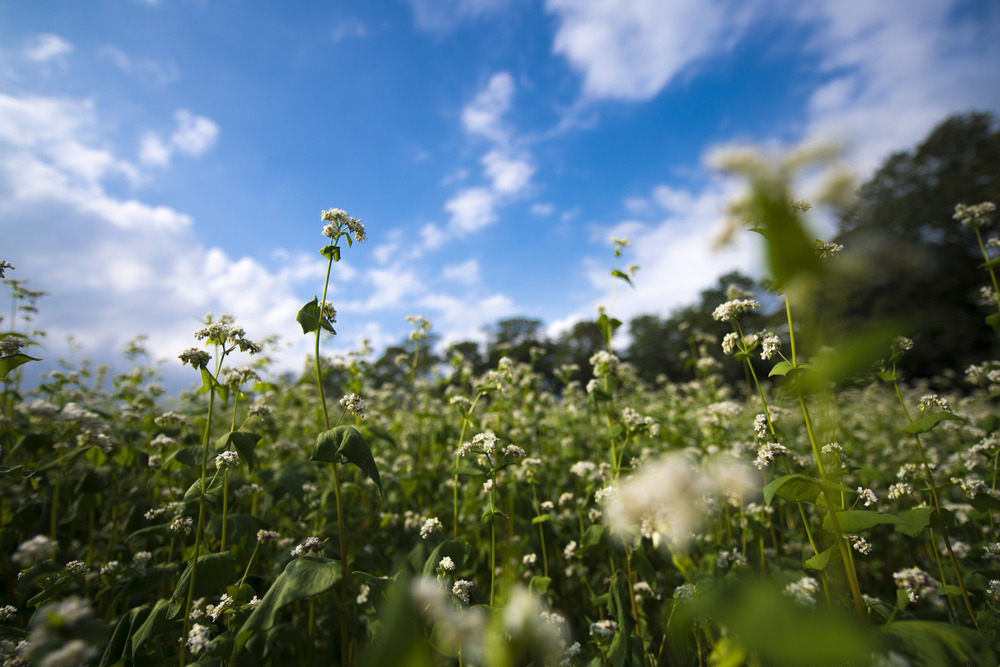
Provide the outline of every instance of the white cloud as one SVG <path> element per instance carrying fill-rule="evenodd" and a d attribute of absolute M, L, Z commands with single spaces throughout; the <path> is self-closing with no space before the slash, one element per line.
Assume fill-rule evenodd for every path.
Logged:
<path fill-rule="evenodd" d="M 496 199 L 495 194 L 486 188 L 475 187 L 462 190 L 445 203 L 445 209 L 451 213 L 450 229 L 460 234 L 465 234 L 477 231 L 495 222 L 498 216 L 495 211 Z"/>
<path fill-rule="evenodd" d="M 537 202 L 531 206 L 530 210 L 533 215 L 544 217 L 551 215 L 554 212 L 555 208 L 553 204 L 545 202 Z"/>
<path fill-rule="evenodd" d="M 553 52 L 564 56 L 583 77 L 583 90 L 587 97 L 645 101 L 657 94 L 692 63 L 728 49 L 746 26 L 750 12 L 743 3 L 727 0 L 581 0 L 546 0 L 546 10 L 557 16 L 558 26 L 553 45 Z"/>
<path fill-rule="evenodd" d="M 482 158 L 485 173 L 492 181 L 492 188 L 495 192 L 506 195 L 517 194 L 526 188 L 534 172 L 534 168 L 527 159 L 519 159 L 506 154 L 498 150 L 492 150 Z"/>
<path fill-rule="evenodd" d="M 331 40 L 336 43 L 350 38 L 354 38 L 358 39 L 366 37 L 367 33 L 366 27 L 360 19 L 354 18 L 350 18 L 341 22 L 335 26 L 331 33 Z"/>
<path fill-rule="evenodd" d="M 164 85 L 178 80 L 181 76 L 177 67 L 173 62 L 163 62 L 145 58 L 134 58 L 119 48 L 112 46 L 104 46 L 97 52 L 100 56 L 110 61 L 121 71 L 129 74 L 133 74 L 145 82 L 151 81 L 160 85 Z"/>
<path fill-rule="evenodd" d="M 414 19 L 418 28 L 428 31 L 439 32 L 450 30 L 463 21 L 485 17 L 509 5 L 509 0 L 408 0 L 414 14 Z"/>
<path fill-rule="evenodd" d="M 467 285 L 475 283 L 479 281 L 479 264 L 477 260 L 473 258 L 460 263 L 445 266 L 442 270 L 442 275 L 447 279 L 459 282 L 463 285 Z"/>
<path fill-rule="evenodd" d="M 201 156 L 214 145 L 219 132 L 218 125 L 210 119 L 195 115 L 185 109 L 180 109 L 174 113 L 176 127 L 167 142 L 155 133 L 145 133 L 140 142 L 140 160 L 145 164 L 156 166 L 168 166 L 175 150 L 193 157 Z"/>
<path fill-rule="evenodd" d="M 818 25 L 809 48 L 821 56 L 823 71 L 830 73 L 828 81 L 814 91 L 809 103 L 807 135 L 847 138 L 850 162 L 864 174 L 870 173 L 890 152 L 917 144 L 944 116 L 974 108 L 996 108 L 1000 103 L 1000 89 L 996 85 L 996 63 L 1000 62 L 1000 22 L 993 20 L 980 23 L 960 22 L 954 17 L 955 2 L 912 2 L 901 0 L 872 3 L 853 1 L 804 6 L 798 18 Z M 998 19 L 996 7 L 984 9 Z"/>
<path fill-rule="evenodd" d="M 502 117 L 509 110 L 514 92 L 514 84 L 513 77 L 507 72 L 500 72 L 493 75 L 487 84 L 463 110 L 462 117 L 463 125 L 468 132 L 486 137 L 494 141 L 502 142 L 507 139 L 508 130 L 504 127 Z"/>
<path fill-rule="evenodd" d="M 497 208 L 508 203 L 526 190 L 535 171 L 530 155 L 525 150 L 516 148 L 510 128 L 503 121 L 504 114 L 509 110 L 514 90 L 513 77 L 507 72 L 500 72 L 493 75 L 485 86 L 463 110 L 462 118 L 463 126 L 469 133 L 487 138 L 495 146 L 481 158 L 484 176 L 490 180 L 489 187 L 468 187 L 459 191 L 446 202 L 444 208 L 450 214 L 449 231 L 458 236 L 469 234 L 490 225 L 498 219 Z M 466 173 L 463 169 L 460 174 L 465 177 Z"/>
<path fill-rule="evenodd" d="M 434 325 L 434 330 L 445 332 L 441 344 L 442 348 L 453 342 L 469 340 L 485 343 L 487 337 L 483 328 L 494 323 L 499 319 L 518 312 L 510 296 L 498 293 L 482 298 L 461 299 L 452 295 L 440 294 L 429 294 L 418 301 L 418 305 L 428 311 L 426 315 Z"/>
<path fill-rule="evenodd" d="M 23 51 L 24 57 L 32 61 L 42 63 L 58 59 L 71 53 L 74 50 L 71 44 L 57 35 L 47 33 L 43 33 L 33 37 L 26 46 Z"/>
<path fill-rule="evenodd" d="M 162 140 L 159 136 L 154 133 L 147 133 L 140 139 L 140 150 L 139 157 L 140 161 L 146 164 L 157 166 L 168 166 L 172 152 L 172 148 Z"/>
<path fill-rule="evenodd" d="M 421 243 L 424 248 L 433 249 L 441 246 L 447 238 L 447 234 L 436 225 L 431 222 L 426 224 L 421 228 L 420 233 Z"/>
<path fill-rule="evenodd" d="M 126 176 L 136 168 L 117 156 L 101 137 L 93 101 L 0 95 L 0 234 L 4 240 L 4 257 L 17 267 L 17 277 L 29 279 L 31 287 L 52 293 L 42 301 L 36 326 L 49 332 L 42 355 L 50 366 L 66 350 L 65 338 L 71 334 L 83 347 L 82 356 L 105 362 L 127 341 L 142 331 L 150 335 L 148 346 L 154 358 L 176 359 L 178 352 L 197 343 L 191 336 L 204 312 L 232 312 L 253 339 L 276 333 L 295 336 L 295 315 L 303 300 L 295 295 L 305 280 L 316 281 L 326 267 L 320 256 L 284 253 L 288 260 L 275 269 L 250 257 L 231 257 L 219 249 L 207 248 L 196 239 L 191 217 L 171 207 L 114 195 L 107 186 L 117 177 Z M 294 336 L 292 347 L 275 353 L 281 369 L 298 370 L 308 350 L 308 342 Z M 341 285 L 354 277 L 341 271 Z M 167 368 L 180 369 L 173 360 Z"/>
<path fill-rule="evenodd" d="M 215 142 L 218 134 L 218 126 L 211 119 L 194 115 L 186 110 L 182 109 L 175 112 L 175 119 L 177 123 L 177 128 L 171 136 L 171 144 L 179 150 L 192 156 L 199 156 L 209 149 Z"/>

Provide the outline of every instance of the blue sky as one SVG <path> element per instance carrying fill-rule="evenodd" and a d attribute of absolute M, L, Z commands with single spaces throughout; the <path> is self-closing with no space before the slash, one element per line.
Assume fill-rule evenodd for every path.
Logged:
<path fill-rule="evenodd" d="M 612 236 L 629 236 L 624 264 L 640 264 L 635 289 L 618 289 L 613 309 L 621 319 L 683 306 L 728 269 L 757 270 L 757 249 L 749 237 L 718 253 L 711 248 L 727 199 L 739 186 L 707 165 L 706 156 L 722 145 L 751 143 L 778 149 L 823 136 L 844 141 L 843 161 L 861 181 L 892 151 L 911 147 L 949 113 L 1000 108 L 1000 4 L 986 0 L 902 0 L 821 2 L 705 0 L 393 0 L 275 3 L 228 0 L 0 0 L 0 257 L 17 267 L 10 274 L 52 294 L 39 303 L 47 360 L 66 355 L 69 334 L 82 346 L 76 356 L 111 362 L 134 334 L 149 334 L 149 349 L 171 369 L 205 312 L 231 312 L 254 339 L 277 333 L 283 342 L 274 352 L 280 368 L 299 369 L 309 346 L 294 322 L 295 311 L 323 287 L 321 209 L 340 207 L 367 223 L 369 242 L 351 249 L 334 269 L 331 298 L 340 315 L 332 351 L 357 349 L 364 338 L 378 349 L 405 337 L 407 314 L 427 317 L 444 340 L 484 339 L 483 326 L 518 314 L 542 319 L 554 334 L 610 303 Z M 830 231 L 820 211 L 818 234 Z"/>

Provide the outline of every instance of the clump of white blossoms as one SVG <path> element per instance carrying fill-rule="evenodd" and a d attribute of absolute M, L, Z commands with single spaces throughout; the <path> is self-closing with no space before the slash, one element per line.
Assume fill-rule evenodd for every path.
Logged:
<path fill-rule="evenodd" d="M 819 589 L 819 585 L 816 579 L 807 576 L 800 579 L 785 586 L 783 593 L 791 597 L 798 603 L 804 606 L 810 607 L 814 607 L 816 602 L 815 595 Z"/>
<path fill-rule="evenodd" d="M 856 489 L 860 496 L 860 500 L 864 500 L 865 507 L 868 507 L 878 502 L 878 500 L 874 492 L 870 489 L 859 487 Z"/>
<path fill-rule="evenodd" d="M 442 525 L 440 521 L 436 516 L 425 520 L 420 529 L 420 538 L 426 539 L 433 532 L 441 529 Z"/>
<path fill-rule="evenodd" d="M 468 604 L 470 600 L 471 592 L 474 587 L 472 582 L 463 579 L 455 582 L 452 589 L 453 594 L 464 602 Z"/>
<path fill-rule="evenodd" d="M 366 404 L 364 400 L 355 393 L 343 396 L 340 400 L 340 405 L 342 406 L 348 411 L 362 419 L 366 419 Z"/>
<path fill-rule="evenodd" d="M 49 558 L 58 547 L 58 543 L 43 535 L 37 535 L 32 538 L 20 544 L 10 558 L 15 564 L 24 567 L 29 567 L 39 560 Z"/>
<path fill-rule="evenodd" d="M 910 601 L 915 603 L 923 596 L 935 594 L 940 584 L 936 579 L 917 567 L 913 567 L 894 572 L 893 577 L 897 587 L 905 590 Z"/>
<path fill-rule="evenodd" d="M 226 470 L 237 466 L 239 462 L 239 456 L 237 452 L 229 451 L 225 451 L 215 457 L 215 465 L 220 470 Z"/>
<path fill-rule="evenodd" d="M 736 318 L 741 314 L 761 309 L 760 308 L 760 303 L 753 299 L 733 299 L 722 304 L 716 307 L 712 315 L 715 320 L 723 322 L 730 321 Z"/>
<path fill-rule="evenodd" d="M 977 229 L 986 225 L 990 222 L 990 218 L 989 214 L 996 210 L 995 203 L 986 201 L 976 205 L 971 205 L 957 204 L 955 208 L 954 219 L 959 221 L 963 226 Z"/>
<path fill-rule="evenodd" d="M 447 572 L 453 571 L 456 567 L 454 562 L 450 556 L 444 556 L 440 561 L 438 565 L 441 569 Z"/>
<path fill-rule="evenodd" d="M 694 501 L 700 498 L 722 495 L 739 497 L 750 493 L 755 484 L 748 468 L 733 461 L 720 460 L 697 465 L 685 456 L 673 453 L 646 464 L 641 471 L 626 478 L 617 485 L 613 498 L 606 505 L 606 515 L 613 530 L 624 535 L 634 535 L 639 524 L 644 524 L 656 543 L 662 538 L 671 546 L 684 546 L 701 524 L 704 515 L 700 503 Z"/>
<path fill-rule="evenodd" d="M 346 235 L 354 242 L 364 242 L 367 238 L 365 227 L 360 221 L 349 215 L 345 210 L 335 208 L 322 211 L 321 217 L 322 221 L 327 222 L 323 229 L 322 235 L 335 240 L 341 235 Z"/>
<path fill-rule="evenodd" d="M 324 547 L 324 543 L 318 537 L 312 536 L 307 538 L 294 549 L 291 552 L 292 557 L 298 557 L 313 552 L 321 552 Z"/>

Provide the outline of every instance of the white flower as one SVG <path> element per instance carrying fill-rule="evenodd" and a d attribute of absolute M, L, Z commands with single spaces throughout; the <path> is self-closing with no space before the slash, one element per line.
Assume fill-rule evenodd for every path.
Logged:
<path fill-rule="evenodd" d="M 447 572 L 453 571 L 456 567 L 454 561 L 448 556 L 444 556 L 439 563 L 440 568 Z"/>
<path fill-rule="evenodd" d="M 453 594 L 461 599 L 464 603 L 469 603 L 471 591 L 475 585 L 471 582 L 463 579 L 455 582 L 452 589 Z"/>
<path fill-rule="evenodd" d="M 420 529 L 420 534 L 421 538 L 426 539 L 433 531 L 441 529 L 442 525 L 438 518 L 433 517 L 425 520 Z"/>

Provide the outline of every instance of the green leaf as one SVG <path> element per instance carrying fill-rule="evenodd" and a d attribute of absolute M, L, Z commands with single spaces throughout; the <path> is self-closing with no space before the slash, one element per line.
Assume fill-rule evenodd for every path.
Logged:
<path fill-rule="evenodd" d="M 290 561 L 243 625 L 236 639 L 235 652 L 239 652 L 256 631 L 265 631 L 271 628 L 279 611 L 290 603 L 319 595 L 335 587 L 343 575 L 341 562 L 329 559 L 304 556 Z"/>
<path fill-rule="evenodd" d="M 552 521 L 554 519 L 553 515 L 547 514 L 544 514 L 533 517 L 532 522 L 533 525 Z"/>
<path fill-rule="evenodd" d="M 205 368 L 200 369 L 202 381 L 202 385 L 197 393 L 208 393 L 214 390 L 221 398 L 224 404 L 228 404 L 229 387 L 218 382 L 216 378 Z"/>
<path fill-rule="evenodd" d="M 378 469 L 367 443 L 359 431 L 353 426 L 347 426 L 339 426 L 319 434 L 316 441 L 310 460 L 323 462 L 338 463 L 347 460 L 359 467 L 366 476 L 373 481 L 382 495 L 382 486 Z"/>
<path fill-rule="evenodd" d="M 156 636 L 176 629 L 181 621 L 168 619 L 170 600 L 157 600 L 152 610 L 142 623 L 131 636 L 131 652 L 133 659 L 137 656 L 145 643 L 150 639 Z"/>
<path fill-rule="evenodd" d="M 529 583 L 529 591 L 537 595 L 545 595 L 548 591 L 553 580 L 549 577 L 539 576 L 533 576 Z"/>
<path fill-rule="evenodd" d="M 100 667 L 104 667 L 119 662 L 127 653 L 135 653 L 129 650 L 129 645 L 139 625 L 141 625 L 150 612 L 149 604 L 145 604 L 130 610 L 123 615 L 116 626 L 99 664 Z"/>
<path fill-rule="evenodd" d="M 634 288 L 634 284 L 632 282 L 630 277 L 625 273 L 617 269 L 611 270 L 611 276 L 624 280 Z"/>
<path fill-rule="evenodd" d="M 795 367 L 788 361 L 782 360 L 775 364 L 769 373 L 769 377 L 774 376 L 784 376 Z"/>
<path fill-rule="evenodd" d="M 943 411 L 923 415 L 906 426 L 902 429 L 904 433 L 915 435 L 928 432 L 934 428 L 941 422 L 947 420 L 955 420 L 964 421 L 964 418 L 949 412 Z"/>
<path fill-rule="evenodd" d="M 818 496 L 824 489 L 831 493 L 854 493 L 853 489 L 831 482 L 826 482 L 801 474 L 792 474 L 776 478 L 766 485 L 763 491 L 765 503 L 770 505 L 774 497 L 778 497 L 790 502 L 798 502 L 803 501 L 814 502 Z"/>
<path fill-rule="evenodd" d="M 222 553 L 202 555 L 198 558 L 195 579 L 193 597 L 198 598 L 217 592 L 236 579 L 237 575 L 236 559 L 227 551 Z M 187 597 L 193 566 L 189 564 L 181 576 L 174 589 L 172 597 L 176 600 L 183 601 Z"/>
<path fill-rule="evenodd" d="M 829 564 L 834 553 L 834 547 L 829 548 L 816 554 L 805 561 L 803 565 L 807 569 L 821 571 L 825 569 Z"/>
<path fill-rule="evenodd" d="M 321 327 L 333 334 L 336 334 L 330 323 L 322 317 L 322 310 L 318 302 L 318 298 L 314 296 L 312 300 L 304 305 L 298 312 L 296 316 L 296 320 L 302 328 L 303 334 L 314 333 Z"/>
<path fill-rule="evenodd" d="M 854 533 L 864 531 L 878 525 L 893 525 L 897 531 L 912 537 L 917 537 L 930 523 L 932 509 L 928 507 L 922 507 L 909 510 L 898 514 L 860 510 L 850 510 L 837 512 L 837 518 L 842 531 L 848 533 Z M 833 523 L 829 514 L 824 517 L 823 528 L 833 530 Z"/>
<path fill-rule="evenodd" d="M 10 467 L 4 466 L 0 466 L 0 477 L 9 476 L 14 477 L 18 477 L 25 479 L 32 477 L 37 472 L 32 470 L 28 471 L 23 471 L 23 464 Z"/>
<path fill-rule="evenodd" d="M 224 478 L 220 475 L 206 481 L 205 497 L 205 503 L 214 503 L 221 498 L 224 487 Z M 187 490 L 183 498 L 183 503 L 197 503 L 202 491 L 200 479 L 196 479 Z"/>
<path fill-rule="evenodd" d="M 996 333 L 1000 334 L 1000 313 L 993 313 L 985 318 L 986 324 L 992 328 Z"/>
<path fill-rule="evenodd" d="M 41 359 L 32 357 L 18 352 L 17 354 L 0 357 L 0 378 L 5 378 L 10 371 L 30 361 L 41 361 Z"/>
<path fill-rule="evenodd" d="M 255 448 L 257 444 L 261 439 L 260 435 L 254 433 L 241 431 L 232 431 L 218 438 L 215 443 L 217 453 L 227 450 L 231 443 L 248 464 L 250 473 L 254 471 L 255 465 Z"/>
<path fill-rule="evenodd" d="M 610 348 L 612 339 L 615 331 L 622 325 L 621 321 L 615 318 L 609 318 L 606 313 L 602 312 L 597 321 L 598 325 L 601 330 L 603 339 L 606 347 Z"/>
<path fill-rule="evenodd" d="M 201 445 L 190 445 L 192 446 L 183 447 L 174 452 L 167 460 L 176 460 L 183 464 L 194 467 L 201 467 L 204 455 L 204 447 Z"/>
<path fill-rule="evenodd" d="M 335 262 L 339 262 L 341 255 L 339 246 L 335 245 L 327 245 L 320 250 L 320 254 L 326 258 Z M 348 234 L 346 237 L 349 244 L 352 240 Z"/>
<path fill-rule="evenodd" d="M 971 629 L 953 625 L 949 623 L 918 620 L 908 620 L 889 623 L 882 627 L 879 643 L 887 654 L 890 650 L 906 658 L 913 667 L 933 667 L 945 665 L 965 665 L 971 667 L 996 667 L 996 658 L 985 637 Z"/>

